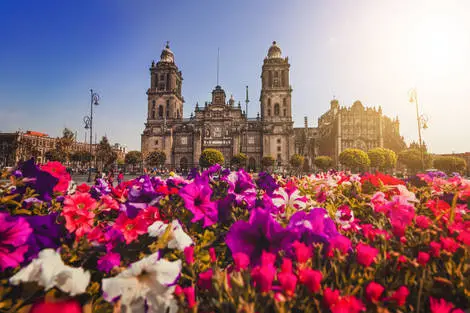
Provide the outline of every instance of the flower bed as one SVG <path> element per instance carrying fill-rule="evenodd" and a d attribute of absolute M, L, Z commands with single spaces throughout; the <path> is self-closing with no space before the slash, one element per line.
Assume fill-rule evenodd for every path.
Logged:
<path fill-rule="evenodd" d="M 440 313 L 461 312 L 470 306 L 470 181 L 457 176 L 448 178 L 439 173 L 420 175 L 406 182 L 380 173 L 359 176 L 336 172 L 308 176 L 283 178 L 261 173 L 254 179 L 244 171 L 232 172 L 214 167 L 201 173 L 193 171 L 188 178 L 173 176 L 167 179 L 143 176 L 114 187 L 99 179 L 91 188 L 84 184 L 76 186 L 60 163 L 52 162 L 38 168 L 31 160 L 2 175 L 9 181 L 0 184 L 0 312 L 280 312 L 427 312 Z"/>

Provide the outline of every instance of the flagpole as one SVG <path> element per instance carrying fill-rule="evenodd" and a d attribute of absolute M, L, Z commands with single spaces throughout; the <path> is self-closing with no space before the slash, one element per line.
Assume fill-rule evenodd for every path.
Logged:
<path fill-rule="evenodd" d="M 421 129 L 421 119 L 419 115 L 418 103 L 417 92 L 415 88 L 413 91 L 413 96 L 416 107 L 416 111 L 418 130 L 418 134 L 420 151 L 421 161 L 421 170 L 424 171 L 424 148 L 422 140 Z"/>

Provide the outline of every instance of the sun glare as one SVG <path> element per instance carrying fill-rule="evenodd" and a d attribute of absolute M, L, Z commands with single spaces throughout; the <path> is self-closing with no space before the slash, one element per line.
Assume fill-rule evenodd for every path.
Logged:
<path fill-rule="evenodd" d="M 418 20 L 416 27 L 413 31 L 411 46 L 413 50 L 414 63 L 417 71 L 423 75 L 436 77 L 445 77 L 454 75 L 463 70 L 463 66 L 468 63 L 469 43 L 467 33 L 470 28 L 469 22 L 458 20 L 449 16 L 444 16 L 437 15 L 429 16 L 422 20 Z"/>

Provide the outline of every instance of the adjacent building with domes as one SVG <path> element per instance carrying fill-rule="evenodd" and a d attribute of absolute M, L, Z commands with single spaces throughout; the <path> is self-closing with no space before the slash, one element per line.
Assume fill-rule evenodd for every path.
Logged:
<path fill-rule="evenodd" d="M 163 50 L 158 63 L 152 62 L 150 69 L 150 87 L 147 91 L 148 101 L 147 119 L 141 139 L 141 147 L 144 158 L 151 152 L 157 150 L 164 151 L 167 157 L 166 166 L 170 168 L 188 169 L 198 165 L 201 152 L 206 148 L 215 148 L 223 153 L 227 167 L 234 155 L 243 152 L 248 156 L 248 169 L 259 170 L 263 156 L 271 156 L 276 160 L 275 166 L 280 169 L 288 167 L 291 156 L 296 153 L 306 156 L 307 165 L 311 165 L 314 157 L 318 155 L 329 155 L 336 159 L 338 154 L 346 147 L 358 147 L 366 150 L 374 147 L 386 145 L 386 125 L 391 125 L 392 133 L 400 138 L 398 121 L 393 121 L 383 116 L 381 110 L 365 109 L 358 100 L 350 109 L 340 108 L 337 100 L 332 100 L 330 110 L 319 118 L 318 127 L 308 127 L 307 121 L 302 128 L 294 128 L 292 117 L 292 89 L 289 82 L 290 63 L 287 57 L 283 57 L 279 46 L 274 41 L 263 61 L 261 73 L 262 86 L 259 100 L 260 102 L 259 112 L 256 118 L 248 118 L 239 101 L 237 103 L 231 96 L 227 101 L 227 96 L 222 87 L 218 85 L 212 90 L 212 100 L 201 105 L 197 104 L 190 118 L 183 118 L 182 74 L 175 62 L 175 57 L 168 44 Z"/>

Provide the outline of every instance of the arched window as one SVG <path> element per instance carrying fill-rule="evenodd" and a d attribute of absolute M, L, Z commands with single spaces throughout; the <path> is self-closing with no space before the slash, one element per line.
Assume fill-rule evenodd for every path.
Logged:
<path fill-rule="evenodd" d="M 279 74 L 277 70 L 276 72 L 275 70 L 274 75 L 273 87 L 279 87 Z"/>
<path fill-rule="evenodd" d="M 276 103 L 274 106 L 274 114 L 275 116 L 279 116 L 280 114 L 280 107 L 279 103 Z"/>
<path fill-rule="evenodd" d="M 271 116 L 271 100 L 272 99 L 268 98 L 268 107 L 267 105 L 268 111 L 268 116 Z"/>
<path fill-rule="evenodd" d="M 178 108 L 177 111 L 177 118 L 180 118 L 180 112 Z"/>
<path fill-rule="evenodd" d="M 285 107 L 287 104 L 286 98 L 283 98 L 283 106 Z"/>
<path fill-rule="evenodd" d="M 271 87 L 272 87 L 272 71 L 269 71 L 268 74 L 268 86 Z"/>
<path fill-rule="evenodd" d="M 155 114 L 156 115 L 155 109 L 152 109 L 152 113 L 151 118 L 154 119 L 156 118 Z"/>
<path fill-rule="evenodd" d="M 163 107 L 164 106 L 160 105 L 158 110 L 158 114 L 160 118 L 163 118 Z"/>
<path fill-rule="evenodd" d="M 287 109 L 284 108 L 283 111 L 283 116 L 287 116 Z"/>

